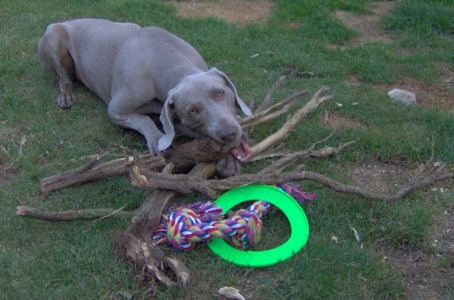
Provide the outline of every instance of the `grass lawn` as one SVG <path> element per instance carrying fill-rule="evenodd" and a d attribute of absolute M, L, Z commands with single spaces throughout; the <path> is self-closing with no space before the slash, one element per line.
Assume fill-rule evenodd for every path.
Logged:
<path fill-rule="evenodd" d="M 454 164 L 454 2 L 447 0 L 406 0 L 381 3 L 361 0 L 293 1 L 278 0 L 271 2 L 271 11 L 258 21 L 231 22 L 215 17 L 200 17 L 188 8 L 178 11 L 174 2 L 153 0 L 69 1 L 1 1 L 0 23 L 0 299 L 222 299 L 216 292 L 223 286 L 235 286 L 248 299 L 454 299 L 454 203 L 453 180 L 442 182 L 428 189 L 415 192 L 396 202 L 388 203 L 337 193 L 313 182 L 300 182 L 306 191 L 317 193 L 318 199 L 303 205 L 312 231 L 305 248 L 289 260 L 266 268 L 248 269 L 230 264 L 213 255 L 204 244 L 187 253 L 164 248 L 166 254 L 180 258 L 193 273 L 189 286 L 174 289 L 138 285 L 132 268 L 115 251 L 114 235 L 126 228 L 130 220 L 123 216 L 92 223 L 81 221 L 62 223 L 15 217 L 16 206 L 23 205 L 61 211 L 66 209 L 138 207 L 150 191 L 132 188 L 127 177 L 108 179 L 57 191 L 44 198 L 40 197 L 39 179 L 81 165 L 93 154 L 109 151 L 111 158 L 123 155 L 122 146 L 145 152 L 147 147 L 139 134 L 116 126 L 109 120 L 103 103 L 81 85 L 76 85 L 75 92 L 78 102 L 69 110 L 61 110 L 56 106 L 57 84 L 40 65 L 36 51 L 38 40 L 49 23 L 82 17 L 103 18 L 137 23 L 142 26 L 157 25 L 177 34 L 195 46 L 209 64 L 228 73 L 245 102 L 262 100 L 271 85 L 283 74 L 288 75 L 285 84 L 273 96 L 276 101 L 305 88 L 313 93 L 326 84 L 337 98 L 324 104 L 306 118 L 280 147 L 287 150 L 303 150 L 334 132 L 326 144 L 333 146 L 353 140 L 358 142 L 331 158 L 306 160 L 306 168 L 343 182 L 387 194 L 401 186 L 417 167 L 431 158 L 447 163 L 452 171 Z M 288 223 L 280 211 L 274 211 L 263 218 L 265 230 L 261 248 L 284 240 L 288 233 Z M 389 99 L 387 91 L 396 87 L 416 91 L 418 105 L 407 106 Z M 257 128 L 251 136 L 258 141 L 269 134 L 286 120 L 280 119 L 270 126 Z M 241 1 L 235 1 L 233 16 L 241 18 Z M 263 163 L 245 165 L 245 172 L 255 172 Z M 192 201 L 194 197 L 180 196 L 175 201 Z M 255 0 L 252 7 L 263 8 L 264 2 Z M 216 7 L 216 1 L 203 1 L 204 5 Z M 227 20 L 229 7 L 221 9 Z"/>

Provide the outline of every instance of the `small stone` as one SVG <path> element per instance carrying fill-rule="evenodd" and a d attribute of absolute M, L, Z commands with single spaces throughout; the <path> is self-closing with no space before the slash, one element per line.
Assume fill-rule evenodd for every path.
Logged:
<path fill-rule="evenodd" d="M 410 105 L 416 104 L 416 97 L 415 93 L 412 92 L 407 90 L 398 89 L 394 89 L 388 92 L 388 96 L 397 101 L 401 102 L 405 104 Z"/>
<path fill-rule="evenodd" d="M 229 299 L 244 300 L 246 299 L 240 294 L 238 289 L 231 287 L 221 287 L 218 292 L 220 295 L 225 297 Z"/>

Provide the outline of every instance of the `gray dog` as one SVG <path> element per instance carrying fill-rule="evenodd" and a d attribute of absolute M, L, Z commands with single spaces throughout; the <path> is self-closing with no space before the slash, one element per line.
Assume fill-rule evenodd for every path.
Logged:
<path fill-rule="evenodd" d="M 176 131 L 194 138 L 207 136 L 223 144 L 241 145 L 243 133 L 235 114 L 235 106 L 240 108 L 247 116 L 251 115 L 251 111 L 240 98 L 234 85 L 224 73 L 215 68 L 209 69 L 201 56 L 189 43 L 159 27 L 141 27 L 132 23 L 120 23 L 97 19 L 78 19 L 49 25 L 38 45 L 39 58 L 44 67 L 58 79 L 60 93 L 57 99 L 58 105 L 63 108 L 70 108 L 76 100 L 71 87 L 75 79 L 80 81 L 103 100 L 108 105 L 108 114 L 114 123 L 140 132 L 145 137 L 150 154 L 155 156 L 170 146 L 175 136 Z M 160 114 L 164 135 L 157 127 L 149 116 L 151 114 Z M 229 157 L 221 165 L 226 169 L 233 158 Z M 236 173 L 236 166 L 226 172 Z M 245 154 L 238 157 L 243 160 Z"/>

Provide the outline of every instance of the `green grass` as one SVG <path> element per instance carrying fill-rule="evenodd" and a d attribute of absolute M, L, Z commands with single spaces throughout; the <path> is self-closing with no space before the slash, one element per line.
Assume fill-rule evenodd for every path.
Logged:
<path fill-rule="evenodd" d="M 384 18 L 382 24 L 385 29 L 391 31 L 395 31 L 397 35 L 401 38 L 401 44 L 409 49 L 438 48 L 448 47 L 452 41 L 452 36 L 454 33 L 454 6 L 452 1 L 429 1 L 417 0 L 415 1 L 405 1 L 399 5 L 399 9 L 394 11 L 392 14 Z"/>
<path fill-rule="evenodd" d="M 87 222 L 53 223 L 15 217 L 15 206 L 25 205 L 56 210 L 92 208 L 118 208 L 125 205 L 132 210 L 140 204 L 149 192 L 131 187 L 127 178 L 115 178 L 56 191 L 44 199 L 40 198 L 39 179 L 85 163 L 80 157 L 107 151 L 121 156 L 121 145 L 145 152 L 146 146 L 141 135 L 112 125 L 102 102 L 80 85 L 76 86 L 78 101 L 72 109 L 63 111 L 56 106 L 57 85 L 40 65 L 36 53 L 37 43 L 47 24 L 77 17 L 93 17 L 135 22 L 143 26 L 158 25 L 178 34 L 196 47 L 208 63 L 228 73 L 245 101 L 262 99 L 273 82 L 283 74 L 293 73 L 274 97 L 280 99 L 304 88 L 313 93 L 322 85 L 329 85 L 336 98 L 308 116 L 285 142 L 285 147 L 292 150 L 301 150 L 330 134 L 331 130 L 322 125 L 323 110 L 360 123 L 365 128 L 343 128 L 328 143 L 333 145 L 355 139 L 358 143 L 330 159 L 306 161 L 307 168 L 351 184 L 343 172 L 369 160 L 401 164 L 412 169 L 430 158 L 434 141 L 434 158 L 454 166 L 454 118 L 451 114 L 418 106 L 409 107 L 392 102 L 380 86 L 391 84 L 404 77 L 440 85 L 454 62 L 454 41 L 453 6 L 451 1 L 400 1 L 392 13 L 382 19 L 381 27 L 392 35 L 393 43 L 369 43 L 353 47 L 348 42 L 359 34 L 332 17 L 337 8 L 360 14 L 368 12 L 366 1 L 341 0 L 319 1 L 277 1 L 274 12 L 264 23 L 239 26 L 212 18 L 186 19 L 176 17 L 173 6 L 161 1 L 68 1 L 46 0 L 42 1 L 1 1 L 0 20 L 0 235 L 0 299 L 124 299 L 133 294 L 135 298 L 190 299 L 213 299 L 221 286 L 235 286 L 250 299 L 393 299 L 406 297 L 405 278 L 398 268 L 383 260 L 383 255 L 375 246 L 377 240 L 386 240 L 389 246 L 404 254 L 416 249 L 431 252 L 426 242 L 433 223 L 444 209 L 452 209 L 452 193 L 440 197 L 432 191 L 416 192 L 395 203 L 372 202 L 356 197 L 335 193 L 317 184 L 303 182 L 305 189 L 318 193 L 318 200 L 304 205 L 311 228 L 310 238 L 304 250 L 287 261 L 267 268 L 247 269 L 234 266 L 217 258 L 203 244 L 184 254 L 167 248 L 165 253 L 179 257 L 192 271 L 192 280 L 187 287 L 168 290 L 160 286 L 151 291 L 137 284 L 131 267 L 115 253 L 114 235 L 128 226 L 128 218 L 109 219 L 92 224 Z M 288 234 L 288 225 L 282 213 L 275 211 L 264 219 L 266 240 L 261 247 L 278 243 Z M 283 118 L 269 126 L 255 129 L 253 138 L 259 140 L 282 124 Z M 448 297 L 453 285 L 448 283 L 445 291 L 439 291 L 440 297 Z M 347 84 L 346 80 L 352 74 L 360 81 L 358 85 Z M 351 226 L 362 236 L 360 243 L 355 240 Z M 257 171 L 259 164 L 245 167 L 248 172 Z M 443 267 L 453 262 L 445 257 Z"/>

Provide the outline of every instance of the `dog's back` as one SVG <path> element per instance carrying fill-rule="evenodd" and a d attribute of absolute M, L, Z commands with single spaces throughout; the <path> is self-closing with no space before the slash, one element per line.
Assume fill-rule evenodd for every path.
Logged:
<path fill-rule="evenodd" d="M 66 46 L 73 61 L 76 75 L 81 82 L 96 94 L 107 104 L 115 92 L 112 88 L 124 88 L 121 82 L 126 78 L 130 81 L 129 85 L 151 86 L 154 90 L 145 91 L 159 100 L 164 101 L 168 91 L 178 84 L 185 76 L 208 69 L 206 63 L 196 50 L 187 42 L 173 34 L 161 28 L 152 26 L 141 28 L 138 24 L 116 22 L 100 19 L 77 19 L 50 25 L 48 30 L 55 30 L 57 26 L 61 30 L 66 30 L 70 38 Z M 139 82 L 145 78 L 149 78 L 149 83 Z M 152 82 L 155 77 L 159 75 L 159 80 Z M 145 72 L 150 72 L 149 76 L 143 76 Z"/>

